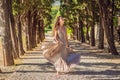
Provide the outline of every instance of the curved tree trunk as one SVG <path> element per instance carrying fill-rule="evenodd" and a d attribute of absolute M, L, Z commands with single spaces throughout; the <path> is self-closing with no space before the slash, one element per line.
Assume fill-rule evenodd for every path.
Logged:
<path fill-rule="evenodd" d="M 13 56 L 15 59 L 19 58 L 19 52 L 18 43 L 18 39 L 16 33 L 17 35 L 15 27 L 15 22 L 12 12 L 12 0 L 10 0 L 8 9 L 9 11 L 10 17 L 10 21 L 11 25 L 10 23 L 10 28 L 12 40 L 13 49 L 14 53 L 13 51 Z"/>
<path fill-rule="evenodd" d="M 21 19 L 21 13 L 19 11 L 17 18 L 17 24 L 18 36 L 18 42 L 19 46 L 18 44 L 19 48 L 19 53 L 20 55 L 24 55 L 25 51 L 24 52 L 23 45 L 22 36 L 22 32 Z M 22 0 L 17 0 L 17 4 L 20 5 L 21 1 Z M 20 7 L 20 6 L 19 5 L 19 7 Z"/>
<path fill-rule="evenodd" d="M 18 44 L 19 48 L 19 53 L 20 55 L 24 55 L 25 51 L 24 51 L 23 47 L 22 34 L 22 29 L 21 24 L 20 15 L 19 13 L 17 22 L 18 30 L 18 40 L 19 46 Z"/>

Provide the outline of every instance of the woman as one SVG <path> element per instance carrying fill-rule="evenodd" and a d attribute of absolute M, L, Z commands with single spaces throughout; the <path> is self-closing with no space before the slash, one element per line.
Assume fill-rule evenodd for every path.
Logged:
<path fill-rule="evenodd" d="M 71 68 L 77 64 L 79 63 L 80 58 L 80 54 L 76 54 L 71 50 L 73 49 L 69 48 L 68 40 L 67 35 L 66 27 L 64 25 L 64 20 L 60 15 L 57 19 L 57 20 L 54 27 L 53 32 L 54 42 L 56 42 L 43 52 L 44 55 L 46 59 L 54 65 L 56 70 L 57 70 L 57 75 L 59 75 L 61 73 L 65 73 L 70 71 L 70 67 Z"/>

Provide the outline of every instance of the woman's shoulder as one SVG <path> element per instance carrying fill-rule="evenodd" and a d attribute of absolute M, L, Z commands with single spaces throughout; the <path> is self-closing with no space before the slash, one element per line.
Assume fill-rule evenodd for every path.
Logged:
<path fill-rule="evenodd" d="M 53 28 L 55 29 L 53 30 L 58 31 L 59 27 L 58 28 L 57 26 Z"/>

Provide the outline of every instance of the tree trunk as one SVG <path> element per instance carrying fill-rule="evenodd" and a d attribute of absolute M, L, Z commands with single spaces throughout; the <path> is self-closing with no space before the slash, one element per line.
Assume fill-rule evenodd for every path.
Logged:
<path fill-rule="evenodd" d="M 116 32 L 117 30 L 117 40 L 120 44 L 120 26 L 118 26 Z"/>
<path fill-rule="evenodd" d="M 37 23 L 38 26 L 36 28 L 36 32 L 37 36 L 36 34 L 36 41 L 38 45 L 40 42 L 40 40 L 39 31 L 40 33 L 39 28 L 39 19 Z"/>
<path fill-rule="evenodd" d="M 16 35 L 15 22 L 12 12 L 12 0 L 9 0 L 11 1 L 7 4 L 9 4 L 8 8 L 10 15 L 10 24 L 11 22 L 10 28 L 12 40 L 13 49 L 14 53 L 13 51 L 13 56 L 15 59 L 19 58 L 19 54 L 18 41 L 17 35 Z"/>
<path fill-rule="evenodd" d="M 110 27 L 110 31 L 113 39 L 114 41 L 114 20 L 113 22 L 114 14 L 114 9 L 115 3 L 114 5 L 114 0 L 111 0 L 111 2 L 109 6 L 112 11 L 109 10 L 109 18 L 110 22 L 109 20 L 111 26 L 108 27 Z"/>
<path fill-rule="evenodd" d="M 95 14 L 94 7 L 93 6 L 96 6 L 94 5 L 92 6 L 91 4 L 92 12 L 91 10 L 92 22 L 89 24 L 91 24 L 90 37 L 91 35 L 90 40 L 90 44 L 91 46 L 95 46 Z M 91 2 L 96 3 L 94 1 Z"/>
<path fill-rule="evenodd" d="M 103 17 L 101 17 L 104 27 L 105 33 L 107 38 L 107 42 L 111 52 L 113 55 L 119 55 L 116 49 L 114 42 L 113 36 L 110 29 L 112 29 L 109 27 L 113 26 L 111 24 L 111 19 L 113 19 L 109 17 L 113 17 L 109 14 L 111 13 L 109 10 L 110 3 L 107 3 L 112 1 L 108 0 L 99 0 L 99 1 L 100 15 Z M 113 10 L 112 9 L 112 11 L 113 11 Z"/>
<path fill-rule="evenodd" d="M 82 43 L 86 42 L 85 41 L 85 38 L 83 28 L 83 23 L 80 19 L 79 25 L 80 31 L 80 38 Z"/>
<path fill-rule="evenodd" d="M 80 30 L 80 26 L 78 29 L 78 39 L 80 42 L 80 33 L 81 35 Z"/>
<path fill-rule="evenodd" d="M 73 27 L 73 31 L 72 33 L 73 37 L 72 35 L 73 40 L 75 40 L 74 34 L 75 36 L 75 31 Z"/>
<path fill-rule="evenodd" d="M 100 24 L 99 29 L 99 38 L 98 45 L 98 49 L 104 49 L 104 32 L 102 19 L 100 19 L 100 23 L 99 26 Z"/>
<path fill-rule="evenodd" d="M 90 42 L 91 46 L 95 46 L 95 26 L 93 21 L 91 24 L 91 29 L 90 33 L 91 37 L 90 38 Z"/>
<path fill-rule="evenodd" d="M 86 28 L 86 39 L 89 43 L 90 40 L 89 39 L 89 27 L 87 23 Z"/>
<path fill-rule="evenodd" d="M 18 44 L 19 48 L 19 53 L 20 55 L 24 55 L 25 51 L 24 52 L 23 46 L 22 35 L 22 31 L 21 18 L 21 13 L 19 11 L 18 16 L 17 20 L 18 18 L 17 22 L 17 25 L 18 29 L 17 27 L 18 31 L 18 40 L 19 46 Z M 21 1 L 22 0 L 17 0 L 17 4 L 20 5 Z M 20 6 L 19 5 L 19 7 L 20 7 Z"/>
<path fill-rule="evenodd" d="M 41 33 L 42 31 L 40 23 L 41 21 L 40 19 L 38 22 L 38 32 L 37 36 L 38 34 L 37 43 L 43 42 L 42 41 L 42 37 Z"/>
<path fill-rule="evenodd" d="M 26 29 L 27 29 L 27 33 L 26 36 L 27 34 L 26 39 L 27 39 L 26 42 L 27 46 L 27 50 L 32 50 L 32 45 L 30 44 L 32 44 L 31 31 L 31 26 L 32 22 L 31 11 L 29 9 L 28 13 L 28 17 L 27 15 L 28 21 L 28 25 Z"/>
<path fill-rule="evenodd" d="M 75 26 L 75 40 L 77 40 L 77 28 Z"/>
<path fill-rule="evenodd" d="M 35 48 L 37 46 L 36 39 L 36 31 L 37 21 L 36 16 L 37 18 L 37 11 L 34 12 L 33 20 L 32 33 L 32 48 Z"/>
<path fill-rule="evenodd" d="M 42 36 L 41 40 L 43 41 L 45 38 L 44 27 L 44 20 L 42 18 L 41 23 L 41 36 Z"/>
<path fill-rule="evenodd" d="M 14 62 L 12 52 L 12 42 L 10 32 L 10 26 L 9 21 L 10 17 L 9 19 L 10 14 L 8 8 L 8 3 L 11 3 L 9 1 L 5 0 L 0 0 L 0 4 L 1 2 L 0 7 L 0 12 L 1 10 L 0 15 L 1 19 L 0 17 L 0 23 L 2 31 L 2 35 L 1 33 L 2 37 L 2 46 L 3 50 L 2 48 L 3 52 L 4 64 L 4 66 L 9 66 L 14 64 Z"/>
<path fill-rule="evenodd" d="M 117 35 L 118 37 L 117 38 L 120 45 L 120 15 L 118 18 L 118 24 L 117 31 Z"/>
<path fill-rule="evenodd" d="M 78 41 L 79 39 L 79 28 L 76 28 L 77 38 Z"/>
<path fill-rule="evenodd" d="M 21 24 L 20 15 L 19 13 L 17 22 L 18 30 L 18 38 L 19 46 L 18 44 L 19 48 L 19 53 L 20 55 L 24 55 L 25 51 L 24 51 L 23 47 L 22 34 L 22 29 Z"/>

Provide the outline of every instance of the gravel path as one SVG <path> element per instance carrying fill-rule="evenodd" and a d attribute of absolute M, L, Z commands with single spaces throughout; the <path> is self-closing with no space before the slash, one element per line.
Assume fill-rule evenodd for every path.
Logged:
<path fill-rule="evenodd" d="M 81 44 L 77 42 L 70 40 L 70 46 L 74 48 L 77 52 L 81 54 L 81 60 L 79 65 L 75 68 L 68 74 L 63 74 L 58 77 L 54 74 L 56 73 L 54 66 L 51 64 L 43 57 L 42 52 L 40 49 L 41 46 L 39 44 L 38 47 L 33 50 L 35 51 L 28 51 L 25 55 L 21 57 L 22 61 L 22 63 L 18 65 L 18 69 L 10 76 L 8 80 L 120 80 L 120 56 L 111 56 L 111 54 L 107 53 L 102 53 L 102 51 L 101 50 L 97 50 L 96 47 L 89 47 L 89 45 L 85 44 Z M 46 40 L 43 44 L 50 41 L 50 39 L 48 36 Z"/>

